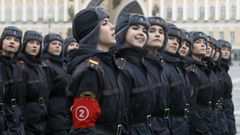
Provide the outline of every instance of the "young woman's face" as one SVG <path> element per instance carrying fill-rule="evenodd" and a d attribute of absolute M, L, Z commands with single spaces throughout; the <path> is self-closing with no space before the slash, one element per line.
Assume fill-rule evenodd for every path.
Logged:
<path fill-rule="evenodd" d="M 180 41 L 179 38 L 178 38 L 174 36 L 169 36 L 168 39 L 167 45 L 165 49 L 165 51 L 172 54 L 176 54 L 177 50 L 178 50 Z"/>
<path fill-rule="evenodd" d="M 126 44 L 132 47 L 138 47 L 142 48 L 145 44 L 147 40 L 147 36 L 146 32 L 147 32 L 146 28 L 142 25 L 133 25 L 131 26 L 130 26 L 125 36 L 125 44 Z"/>
<path fill-rule="evenodd" d="M 220 56 L 220 49 L 217 48 L 217 49 L 214 56 L 213 60 L 215 61 L 219 60 Z"/>
<path fill-rule="evenodd" d="M 74 42 L 70 43 L 67 47 L 67 52 L 71 51 L 69 50 L 78 49 L 79 48 L 79 44 L 77 42 Z"/>
<path fill-rule="evenodd" d="M 48 52 L 53 55 L 58 56 L 61 54 L 62 48 L 62 42 L 61 42 L 57 40 L 53 40 L 55 41 L 51 41 L 48 47 Z"/>
<path fill-rule="evenodd" d="M 227 47 L 223 47 L 222 49 L 221 47 L 222 58 L 225 59 L 229 59 L 231 54 L 231 49 Z"/>
<path fill-rule="evenodd" d="M 164 34 L 164 30 L 161 26 L 155 25 L 151 26 L 148 30 L 148 36 L 149 36 L 148 38 L 147 45 L 152 47 L 161 48 L 163 46 L 164 38 L 165 40 Z"/>
<path fill-rule="evenodd" d="M 192 54 L 198 55 L 205 56 L 206 52 L 206 45 L 205 40 L 200 38 L 201 39 L 198 39 L 193 43 Z"/>
<path fill-rule="evenodd" d="M 205 56 L 207 57 L 211 57 L 212 52 L 213 48 L 213 46 L 209 43 L 207 43 L 206 54 Z"/>
<path fill-rule="evenodd" d="M 182 42 L 181 48 L 178 50 L 179 55 L 183 57 L 186 57 L 188 54 L 190 50 L 190 43 L 185 40 Z"/>
<path fill-rule="evenodd" d="M 25 51 L 26 52 L 30 55 L 32 56 L 36 56 L 39 52 L 40 51 L 41 43 L 39 41 L 35 40 L 31 40 L 29 41 L 28 41 L 26 46 Z"/>
<path fill-rule="evenodd" d="M 116 44 L 115 33 L 115 26 L 111 23 L 110 22 L 108 18 L 106 18 L 102 20 L 101 23 L 99 37 L 99 44 L 103 46 L 107 46 L 111 47 Z"/>
<path fill-rule="evenodd" d="M 18 50 L 20 46 L 20 40 L 17 38 L 13 36 L 6 36 L 3 40 L 2 45 L 2 49 L 3 55 L 7 55 L 11 57 L 13 57 Z"/>

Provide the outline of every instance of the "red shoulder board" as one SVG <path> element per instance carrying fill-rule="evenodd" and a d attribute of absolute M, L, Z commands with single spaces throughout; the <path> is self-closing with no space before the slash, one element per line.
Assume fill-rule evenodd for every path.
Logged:
<path fill-rule="evenodd" d="M 73 123 L 75 128 L 91 128 L 95 126 L 95 123 L 99 117 L 101 113 L 101 110 L 98 101 L 96 99 L 88 97 L 82 97 L 78 98 L 75 98 L 74 101 L 73 105 L 72 110 Z"/>

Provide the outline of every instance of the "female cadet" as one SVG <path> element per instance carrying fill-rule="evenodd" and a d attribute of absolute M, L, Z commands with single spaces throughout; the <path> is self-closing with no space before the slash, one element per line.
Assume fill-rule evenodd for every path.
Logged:
<path fill-rule="evenodd" d="M 218 40 L 218 41 L 221 46 L 221 51 L 222 57 L 220 61 L 220 65 L 223 70 L 222 71 L 224 92 L 223 101 L 223 109 L 226 115 L 227 120 L 228 130 L 227 135 L 235 135 L 236 133 L 236 129 L 234 113 L 234 106 L 232 100 L 232 83 L 231 78 L 228 72 L 229 70 L 229 66 L 231 62 L 231 51 L 232 47 L 230 43 L 228 41 L 222 40 Z"/>
<path fill-rule="evenodd" d="M 123 81 L 123 75 L 118 68 L 122 68 L 125 64 L 117 63 L 115 64 L 112 54 L 108 52 L 109 48 L 115 45 L 116 42 L 115 37 L 115 27 L 109 20 L 109 14 L 103 9 L 99 7 L 87 8 L 82 10 L 75 15 L 73 22 L 73 35 L 74 37 L 80 45 L 79 49 L 70 52 L 70 56 L 74 57 L 68 67 L 68 72 L 71 76 L 72 80 L 69 86 L 69 96 L 73 97 L 70 101 L 73 121 L 73 126 L 70 132 L 71 135 L 111 135 L 115 134 L 118 135 L 127 134 L 124 127 L 127 125 L 125 94 L 126 86 Z"/>
<path fill-rule="evenodd" d="M 187 85 L 183 72 L 178 65 L 179 61 L 180 63 L 180 59 L 178 56 L 177 52 L 178 50 L 181 46 L 183 35 L 182 31 L 175 26 L 171 25 L 173 24 L 168 24 L 168 41 L 163 53 L 161 53 L 164 59 L 166 65 L 164 66 L 163 73 L 165 77 L 167 77 L 169 85 L 169 92 L 168 96 L 169 100 L 170 115 L 168 121 L 169 119 L 169 129 L 172 135 L 179 135 L 179 134 L 183 135 L 187 135 L 188 133 L 188 126 L 185 118 L 186 116 L 185 109 L 187 102 L 186 91 L 189 91 Z"/>
<path fill-rule="evenodd" d="M 147 54 L 144 60 L 144 63 L 146 63 L 149 75 L 152 80 L 153 88 L 156 92 L 155 97 L 155 101 L 154 106 L 152 112 L 152 126 L 153 134 L 156 135 L 170 135 L 170 132 L 168 128 L 168 124 L 167 122 L 169 110 L 168 101 L 169 88 L 168 84 L 168 80 L 162 76 L 162 72 L 164 67 L 163 61 L 159 60 L 158 59 L 159 51 L 164 49 L 166 45 L 168 38 L 168 34 L 165 20 L 159 17 L 149 17 L 148 20 L 150 24 L 150 26 L 148 30 L 148 39 L 146 48 L 144 48 L 148 50 L 148 56 Z"/>
<path fill-rule="evenodd" d="M 71 120 L 69 116 L 69 111 L 67 110 L 66 103 L 66 92 L 67 86 L 70 80 L 70 77 L 69 77 L 64 69 L 63 60 L 63 52 L 62 48 L 63 38 L 58 34 L 54 33 L 50 33 L 46 35 L 45 35 L 44 39 L 43 58 L 43 68 L 45 72 L 47 78 L 48 86 L 49 97 L 47 101 L 48 116 L 47 123 L 46 134 L 53 135 L 67 135 L 70 128 L 71 122 Z"/>
<path fill-rule="evenodd" d="M 152 88 L 148 71 L 144 62 L 144 58 L 147 54 L 147 50 L 142 49 L 146 43 L 147 39 L 147 32 L 149 25 L 145 17 L 139 14 L 130 13 L 125 15 L 121 16 L 117 22 L 116 31 L 117 46 L 111 50 L 115 52 L 116 61 L 122 61 L 126 64 L 122 69 L 124 73 L 128 75 L 130 79 L 129 83 L 131 88 L 128 92 L 128 110 L 129 134 L 134 135 L 144 134 L 145 135 L 152 135 L 151 128 L 151 116 L 152 106 L 154 102 L 154 91 Z"/>
<path fill-rule="evenodd" d="M 1 56 L 0 54 L 1 79 L 2 83 L 1 88 L 1 94 L 0 100 L 2 107 L 2 112 L 1 113 L 6 117 L 5 124 L 3 124 L 3 130 L 1 129 L 2 133 L 5 129 L 7 133 L 7 134 L 20 135 L 25 135 L 24 125 L 23 124 L 24 116 L 23 112 L 25 91 L 25 86 L 23 81 L 22 74 L 20 70 L 16 64 L 16 58 L 21 49 L 21 46 L 22 32 L 19 28 L 12 26 L 7 26 L 3 31 L 0 40 L 0 44 Z"/>
<path fill-rule="evenodd" d="M 209 73 L 208 73 L 206 65 L 203 63 L 203 59 L 206 53 L 206 36 L 204 33 L 200 32 L 193 32 L 193 45 L 192 49 L 191 56 L 188 60 L 187 70 L 188 72 L 192 90 L 193 91 L 193 95 L 192 97 L 193 101 L 191 102 L 190 117 L 190 134 L 195 135 L 211 135 L 212 133 L 213 116 L 212 107 L 212 96 L 211 85 L 209 79 Z"/>
<path fill-rule="evenodd" d="M 23 42 L 23 46 L 22 51 L 18 57 L 18 60 L 17 64 L 21 70 L 23 74 L 24 78 L 24 82 L 26 83 L 25 102 L 24 115 L 25 113 L 25 125 L 26 135 L 43 135 L 45 134 L 45 130 L 47 117 L 47 110 L 46 105 L 44 101 L 46 100 L 47 96 L 46 94 L 47 92 L 46 77 L 44 72 L 41 66 L 41 60 L 42 43 L 43 39 L 42 35 L 37 32 L 33 31 L 26 31 L 24 35 Z"/>

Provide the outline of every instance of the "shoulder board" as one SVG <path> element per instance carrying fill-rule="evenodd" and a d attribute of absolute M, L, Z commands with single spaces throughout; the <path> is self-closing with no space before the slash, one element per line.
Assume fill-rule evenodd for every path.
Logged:
<path fill-rule="evenodd" d="M 162 58 L 160 61 L 161 66 L 164 67 L 165 63 L 165 62 Z"/>
<path fill-rule="evenodd" d="M 42 67 L 49 67 L 49 66 L 51 63 L 51 61 L 47 60 L 42 63 Z"/>
<path fill-rule="evenodd" d="M 17 64 L 22 71 L 24 68 L 25 62 L 21 60 L 16 62 L 18 63 Z"/>
<path fill-rule="evenodd" d="M 116 66 L 120 69 L 122 69 L 120 70 L 124 69 L 125 66 L 127 61 L 126 60 L 125 58 L 117 58 L 115 61 Z"/>
<path fill-rule="evenodd" d="M 192 65 L 189 65 L 185 67 L 186 71 L 195 72 L 196 68 L 195 70 L 196 66 L 195 64 L 190 64 Z"/>
<path fill-rule="evenodd" d="M 96 57 L 90 57 L 89 59 L 88 57 L 87 64 L 88 68 L 89 67 L 97 70 L 99 67 L 100 63 L 100 59 Z"/>

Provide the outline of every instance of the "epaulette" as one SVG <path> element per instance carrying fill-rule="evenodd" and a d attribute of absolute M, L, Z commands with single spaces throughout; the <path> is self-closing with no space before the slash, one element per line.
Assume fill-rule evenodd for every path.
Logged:
<path fill-rule="evenodd" d="M 160 61 L 161 66 L 164 67 L 166 63 L 165 62 L 162 58 Z"/>
<path fill-rule="evenodd" d="M 88 67 L 98 70 L 100 63 L 100 59 L 96 57 L 90 57 L 89 59 L 88 57 L 87 65 Z"/>
<path fill-rule="evenodd" d="M 191 64 L 191 65 L 186 66 L 185 70 L 186 68 L 186 71 L 192 72 L 195 72 L 196 68 L 196 65 L 195 64 Z"/>
<path fill-rule="evenodd" d="M 125 58 L 117 58 L 115 61 L 116 66 L 121 70 L 123 70 L 126 64 L 126 62 L 127 62 Z"/>
<path fill-rule="evenodd" d="M 42 63 L 42 67 L 49 67 L 49 66 L 51 63 L 51 61 L 47 60 Z"/>
<path fill-rule="evenodd" d="M 17 64 L 21 70 L 23 70 L 25 65 L 25 62 L 21 60 L 16 62 L 18 63 Z"/>

